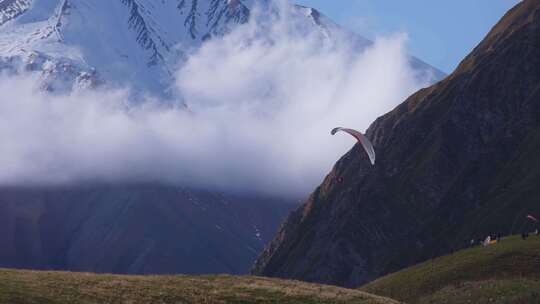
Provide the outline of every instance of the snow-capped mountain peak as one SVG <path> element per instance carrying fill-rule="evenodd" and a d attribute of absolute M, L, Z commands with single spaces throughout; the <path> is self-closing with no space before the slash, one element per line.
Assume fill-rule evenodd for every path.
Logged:
<path fill-rule="evenodd" d="M 24 12 L 30 7 L 31 1 L 29 0 L 5 0 L 0 2 L 0 25 L 1 25 L 10 20 L 18 16 Z"/>
<path fill-rule="evenodd" d="M 43 87 L 51 91 L 70 89 L 74 86 L 92 86 L 102 82 L 132 87 L 139 91 L 145 91 L 159 95 L 165 95 L 180 61 L 184 60 L 190 52 L 200 47 L 206 40 L 227 34 L 236 26 L 248 22 L 254 6 L 258 4 L 269 4 L 268 0 L 114 0 L 107 1 L 84 0 L 0 0 L 0 69 L 14 71 L 21 70 L 42 71 Z M 347 32 L 314 9 L 296 6 L 296 10 L 306 23 L 316 27 L 327 38 Z M 372 42 L 355 35 L 350 35 L 361 48 Z M 425 65 L 421 68 L 431 68 Z"/>
<path fill-rule="evenodd" d="M 173 68 L 186 50 L 199 47 L 204 40 L 214 35 L 223 35 L 233 25 L 247 22 L 250 10 L 240 1 L 214 0 L 166 0 L 162 1 L 146 0 L 124 0 L 106 1 L 84 0 L 0 0 L 0 57 L 7 58 L 28 64 L 38 56 L 43 62 L 60 61 L 64 64 L 69 61 L 78 66 L 81 72 L 96 69 L 104 80 L 116 82 L 120 81 L 154 92 L 163 91 L 170 79 Z"/>

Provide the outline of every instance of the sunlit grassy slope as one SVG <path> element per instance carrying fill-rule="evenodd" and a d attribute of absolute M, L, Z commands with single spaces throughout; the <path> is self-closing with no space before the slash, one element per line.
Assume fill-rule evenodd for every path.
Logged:
<path fill-rule="evenodd" d="M 336 303 L 389 304 L 398 302 L 381 297 L 371 295 L 361 291 L 290 281 L 251 277 L 219 276 L 203 276 L 199 277 L 183 276 L 128 276 L 100 275 L 83 273 L 49 272 L 10 270 L 0 270 L 0 304 L 34 303 L 38 304 L 59 303 L 171 303 L 296 303 Z"/>
<path fill-rule="evenodd" d="M 524 241 L 518 236 L 503 239 L 500 243 L 486 247 L 477 247 L 461 251 L 417 265 L 379 279 L 361 288 L 361 290 L 376 294 L 390 297 L 410 303 L 540 303 L 540 236 L 533 236 Z"/>

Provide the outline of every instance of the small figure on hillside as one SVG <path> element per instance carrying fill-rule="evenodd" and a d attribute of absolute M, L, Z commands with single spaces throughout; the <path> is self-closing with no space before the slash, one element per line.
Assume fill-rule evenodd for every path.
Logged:
<path fill-rule="evenodd" d="M 525 240 L 528 238 L 528 233 L 527 232 L 523 232 L 522 235 L 522 239 Z"/>
<path fill-rule="evenodd" d="M 475 241 L 476 242 L 474 238 L 472 240 L 471 238 L 470 245 L 472 247 L 476 246 L 475 245 Z"/>
<path fill-rule="evenodd" d="M 486 246 L 490 245 L 491 241 L 491 236 L 487 236 L 483 243 L 484 246 Z"/>
<path fill-rule="evenodd" d="M 533 234 L 538 236 L 539 235 L 539 231 L 537 227 L 534 232 L 533 233 Z"/>

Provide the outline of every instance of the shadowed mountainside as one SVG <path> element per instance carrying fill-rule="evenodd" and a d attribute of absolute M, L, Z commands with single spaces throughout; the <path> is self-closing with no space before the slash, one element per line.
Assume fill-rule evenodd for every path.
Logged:
<path fill-rule="evenodd" d="M 194 274 L 217 273 L 244 274 L 277 230 L 279 225 L 294 205 L 278 199 L 269 199 L 254 197 L 238 197 L 205 192 L 198 192 L 176 187 L 143 184 L 139 185 L 117 185 L 84 187 L 0 188 L 0 267 L 33 269 L 82 271 L 135 274 Z"/>

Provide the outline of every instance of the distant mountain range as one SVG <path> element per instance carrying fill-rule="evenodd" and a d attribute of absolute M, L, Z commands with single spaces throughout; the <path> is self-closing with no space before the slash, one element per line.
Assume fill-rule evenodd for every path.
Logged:
<path fill-rule="evenodd" d="M 292 213 L 278 235 L 257 261 L 254 270 L 255 274 L 350 286 L 356 286 L 407 266 L 467 246 L 471 239 L 484 238 L 488 235 L 520 233 L 526 229 L 533 230 L 534 224 L 525 218 L 529 214 L 540 215 L 540 90 L 540 0 L 525 0 L 509 11 L 480 44 L 461 63 L 455 72 L 441 82 L 417 92 L 392 111 L 376 120 L 367 131 L 377 153 L 377 164 L 373 167 L 358 145 L 339 160 L 333 169 L 302 207 Z"/>

